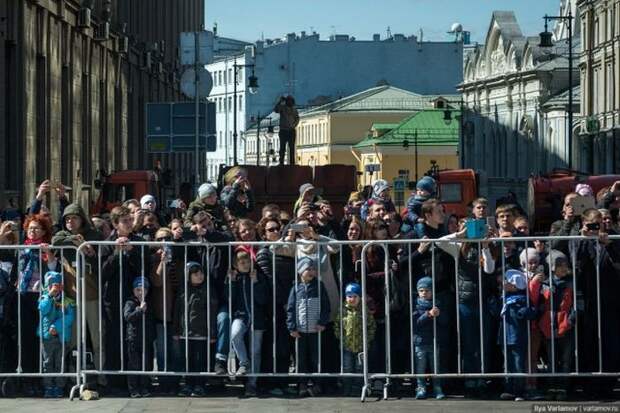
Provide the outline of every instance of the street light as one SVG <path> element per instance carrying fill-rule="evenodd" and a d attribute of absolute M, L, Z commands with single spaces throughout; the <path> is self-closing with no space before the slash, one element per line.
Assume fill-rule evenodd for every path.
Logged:
<path fill-rule="evenodd" d="M 568 28 L 568 81 L 569 85 L 568 92 L 568 146 L 568 168 L 572 169 L 573 124 L 573 40 L 573 34 L 572 30 L 573 18 L 572 12 L 569 7 L 568 14 L 565 16 L 550 16 L 546 15 L 543 17 L 545 22 L 544 31 L 540 33 L 540 42 L 539 47 L 544 48 L 554 47 L 554 44 L 552 38 L 553 34 L 548 31 L 548 21 L 553 20 L 566 21 Z"/>
<path fill-rule="evenodd" d="M 255 64 L 237 64 L 235 59 L 233 66 L 233 83 L 234 85 L 233 96 L 233 159 L 234 165 L 238 165 L 237 148 L 237 97 L 238 69 L 242 67 L 246 68 L 251 67 L 252 69 L 252 74 L 248 78 L 248 86 L 250 94 L 256 94 L 258 91 L 258 80 L 254 73 Z"/>

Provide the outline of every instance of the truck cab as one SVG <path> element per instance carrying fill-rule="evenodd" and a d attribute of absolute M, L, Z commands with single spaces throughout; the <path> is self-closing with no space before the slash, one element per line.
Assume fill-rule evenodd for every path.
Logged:
<path fill-rule="evenodd" d="M 109 212 L 115 207 L 120 205 L 125 201 L 131 199 L 140 199 L 143 195 L 152 194 L 161 200 L 160 191 L 161 188 L 158 175 L 155 171 L 145 170 L 125 170 L 114 172 L 108 175 L 103 174 L 95 182 L 95 188 L 100 190 L 99 196 L 91 208 L 91 214 L 99 214 Z"/>

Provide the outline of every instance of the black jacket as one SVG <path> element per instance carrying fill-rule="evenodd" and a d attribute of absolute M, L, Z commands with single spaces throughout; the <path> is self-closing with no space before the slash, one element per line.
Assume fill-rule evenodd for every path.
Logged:
<path fill-rule="evenodd" d="M 155 337 L 155 329 L 154 320 L 150 309 L 147 305 L 147 310 L 144 312 L 139 309 L 140 303 L 136 297 L 132 295 L 133 296 L 127 298 L 123 310 L 123 316 L 125 323 L 125 341 L 131 342 L 142 343 L 143 335 L 143 325 L 146 339 L 145 342 L 147 346 L 151 345 Z"/>
<path fill-rule="evenodd" d="M 190 279 L 185 288 L 180 287 L 175 302 L 173 317 L 173 334 L 185 338 L 187 329 L 187 337 L 191 338 L 193 337 L 197 338 L 216 337 L 216 330 L 217 312 L 219 305 L 218 300 L 212 285 L 208 285 L 206 280 L 199 286 L 193 286 Z M 185 305 L 187 301 L 187 324 L 185 314 L 186 314 Z"/>
<path fill-rule="evenodd" d="M 266 308 L 269 300 L 268 287 L 265 279 L 261 274 L 257 274 L 257 282 L 252 285 L 249 274 L 243 274 L 239 273 L 236 280 L 231 282 L 230 286 L 226 282 L 226 294 L 229 299 L 232 312 L 232 319 L 243 319 L 247 326 L 253 323 L 253 329 L 258 330 L 264 330 L 266 326 Z M 252 294 L 253 296 L 253 304 L 252 301 Z"/>
<path fill-rule="evenodd" d="M 287 303 L 290 290 L 294 285 L 296 273 L 295 264 L 295 259 L 291 257 L 275 254 L 275 267 L 274 264 L 274 254 L 269 246 L 264 246 L 258 252 L 256 256 L 256 265 L 266 280 L 268 292 L 273 290 L 273 278 L 275 273 L 275 290 L 276 308 L 283 310 Z M 272 312 L 271 307 L 269 306 L 268 314 Z"/>

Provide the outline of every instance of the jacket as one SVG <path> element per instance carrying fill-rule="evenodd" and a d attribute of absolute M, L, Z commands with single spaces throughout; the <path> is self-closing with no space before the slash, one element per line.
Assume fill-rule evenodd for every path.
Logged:
<path fill-rule="evenodd" d="M 272 249 L 277 249 L 277 246 L 263 246 L 258 252 L 256 256 L 256 265 L 260 270 L 262 274 L 266 279 L 265 282 L 269 284 L 268 289 L 272 286 L 275 276 L 275 290 L 276 308 L 283 310 L 287 303 L 290 290 L 294 286 L 296 270 L 295 265 L 295 261 L 293 257 L 276 254 Z"/>
<path fill-rule="evenodd" d="M 395 205 L 391 199 L 387 200 L 380 199 L 374 196 L 367 201 L 361 206 L 360 214 L 362 221 L 366 221 L 371 206 L 376 202 L 381 201 L 385 205 L 386 213 L 395 212 L 396 210 Z"/>
<path fill-rule="evenodd" d="M 175 304 L 173 318 L 173 334 L 182 338 L 197 339 L 205 339 L 209 336 L 215 338 L 218 301 L 213 288 L 209 288 L 210 298 L 207 294 L 208 291 L 206 279 L 200 286 L 193 286 L 188 276 L 188 282 L 185 288 L 180 287 Z M 187 324 L 185 314 L 185 303 L 187 300 Z M 210 314 L 206 313 L 209 308 Z M 209 325 L 206 324 L 210 321 Z"/>
<path fill-rule="evenodd" d="M 147 346 L 155 339 L 155 325 L 149 305 L 146 312 L 139 310 L 140 302 L 133 294 L 132 296 L 128 297 L 123 308 L 123 316 L 125 323 L 125 340 L 131 342 L 142 343 L 143 339 L 143 322 Z"/>
<path fill-rule="evenodd" d="M 72 331 L 72 327 L 75 315 L 75 302 L 71 299 L 65 296 L 63 304 L 62 293 L 55 297 L 51 297 L 47 292 L 40 296 L 38 307 L 40 314 L 40 322 L 37 334 L 45 340 L 50 340 L 52 337 L 49 331 L 52 326 L 57 332 L 58 337 L 66 343 L 71 342 Z M 64 307 L 64 317 L 63 314 L 63 305 Z"/>
<path fill-rule="evenodd" d="M 574 322 L 572 277 L 567 276 L 563 279 L 559 279 L 554 276 L 551 285 L 548 280 L 541 283 L 536 279 L 530 280 L 530 297 L 532 305 L 536 307 L 541 315 L 537 323 L 545 338 L 552 339 L 551 328 L 551 297 L 553 293 L 553 309 L 554 315 L 553 319 L 554 323 L 553 338 L 558 338 L 562 337 L 572 329 Z"/>
<path fill-rule="evenodd" d="M 421 208 L 423 203 L 429 199 L 429 197 L 425 197 L 413 194 L 410 197 L 407 202 L 407 219 L 411 225 L 415 225 L 421 216 Z"/>
<path fill-rule="evenodd" d="M 526 295 L 524 291 L 514 293 L 510 293 L 506 292 L 503 302 L 503 307 L 500 314 L 500 326 L 497 343 L 503 348 L 504 342 L 504 327 L 506 332 L 506 345 L 515 346 L 527 346 L 528 333 L 527 332 L 527 320 L 533 320 L 537 318 L 537 310 L 531 306 L 527 307 L 527 302 Z"/>
<path fill-rule="evenodd" d="M 248 214 L 252 212 L 255 206 L 254 192 L 252 190 L 242 191 L 238 184 L 234 183 L 234 184 L 224 187 L 220 195 L 221 202 L 230 212 L 234 216 L 240 218 L 244 218 L 248 216 Z M 241 202 L 236 198 L 243 193 L 247 196 L 246 202 Z"/>
<path fill-rule="evenodd" d="M 226 289 L 227 303 L 230 303 L 232 311 L 232 319 L 242 319 L 246 325 L 253 324 L 253 330 L 264 330 L 266 327 L 266 306 L 268 302 L 268 287 L 264 278 L 259 274 L 257 274 L 257 282 L 253 284 L 248 274 L 243 274 L 239 273 L 235 281 L 226 283 Z M 252 293 L 254 300 L 252 308 Z"/>
<path fill-rule="evenodd" d="M 433 345 L 434 341 L 434 334 L 435 330 L 433 318 L 428 314 L 433 306 L 432 300 L 423 300 L 417 297 L 415 309 L 413 313 L 414 345 L 419 346 L 423 346 Z M 437 342 L 437 347 L 448 345 L 447 338 L 449 327 L 448 315 L 441 311 L 441 303 L 437 299 L 434 305 L 440 309 L 440 313 L 436 320 Z"/>
<path fill-rule="evenodd" d="M 290 292 L 287 307 L 287 326 L 290 332 L 296 331 L 304 333 L 317 333 L 316 329 L 317 325 L 326 326 L 329 321 L 330 309 L 330 303 L 323 283 L 316 278 L 308 283 L 298 282 L 297 286 L 293 286 Z"/>
<path fill-rule="evenodd" d="M 342 334 L 344 341 L 344 348 L 349 352 L 358 353 L 363 351 L 363 323 L 362 304 L 360 303 L 356 308 L 346 303 L 343 307 L 343 312 L 342 317 L 338 313 L 334 326 L 334 335 L 340 340 L 340 323 L 342 320 Z M 374 318 L 367 310 L 367 343 L 371 343 L 374 338 L 376 329 L 376 323 Z"/>
<path fill-rule="evenodd" d="M 549 236 L 576 236 L 580 235 L 581 223 L 582 222 L 578 219 L 568 221 L 564 220 L 560 220 L 553 222 L 551 226 Z M 551 240 L 549 248 L 558 250 L 562 252 L 568 256 L 569 252 L 569 240 Z"/>
<path fill-rule="evenodd" d="M 279 126 L 280 130 L 294 130 L 297 126 L 299 122 L 299 115 L 297 110 L 295 107 L 289 106 L 284 103 L 279 103 L 275 106 L 274 111 L 280 115 Z"/>

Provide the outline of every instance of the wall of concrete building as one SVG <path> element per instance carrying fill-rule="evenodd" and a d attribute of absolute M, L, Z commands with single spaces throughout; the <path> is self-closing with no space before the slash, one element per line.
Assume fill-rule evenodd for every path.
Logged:
<path fill-rule="evenodd" d="M 76 26 L 80 2 L 63 0 L 40 2 L 29 2 L 21 0 L 8 0 L 0 4 L 0 19 L 6 23 L 0 27 L 0 139 L 0 209 L 9 197 L 17 197 L 21 207 L 25 208 L 43 179 L 51 178 L 71 187 L 71 198 L 87 206 L 97 195 L 93 183 L 100 168 L 107 171 L 151 168 L 155 159 L 162 160 L 163 169 L 171 168 L 179 182 L 190 179 L 193 172 L 193 157 L 189 154 L 154 156 L 145 153 L 145 103 L 181 99 L 175 78 L 169 71 L 145 67 L 143 52 L 134 41 L 128 54 L 119 53 L 116 32 L 106 41 L 95 41 L 93 29 L 81 29 Z"/>

